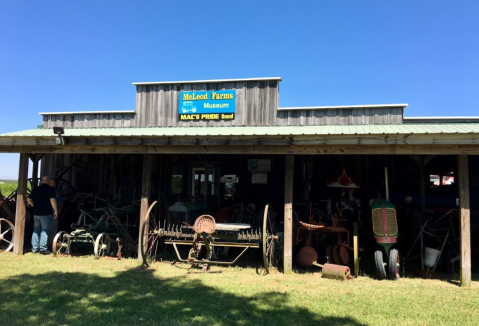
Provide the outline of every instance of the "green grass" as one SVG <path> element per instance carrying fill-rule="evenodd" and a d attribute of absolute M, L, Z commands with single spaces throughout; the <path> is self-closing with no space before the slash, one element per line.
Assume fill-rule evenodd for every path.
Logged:
<path fill-rule="evenodd" d="M 181 264 L 157 263 L 148 268 L 139 267 L 137 261 L 132 259 L 115 260 L 107 258 L 96 260 L 91 257 L 58 257 L 29 254 L 18 256 L 9 253 L 0 253 L 0 325 L 232 325 L 470 325 L 477 325 L 479 318 L 479 283 L 474 281 L 471 288 L 462 288 L 444 281 L 409 278 L 396 281 L 380 281 L 365 277 L 343 282 L 321 278 L 317 270 L 289 276 L 277 273 L 264 276 L 257 275 L 254 268 L 231 267 L 227 268 L 211 267 L 220 273 L 188 273 L 188 265 Z"/>
<path fill-rule="evenodd" d="M 4 197 L 8 197 L 11 193 L 17 189 L 18 182 L 16 181 L 18 180 L 0 180 L 0 192 Z"/>

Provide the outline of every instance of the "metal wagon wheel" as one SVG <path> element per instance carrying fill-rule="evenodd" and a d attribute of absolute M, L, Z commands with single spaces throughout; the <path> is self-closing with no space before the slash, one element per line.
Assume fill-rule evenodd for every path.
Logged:
<path fill-rule="evenodd" d="M 97 259 L 106 255 L 110 252 L 110 247 L 111 243 L 110 240 L 110 236 L 106 233 L 100 233 L 95 240 L 94 249 L 95 258 Z"/>
<path fill-rule="evenodd" d="M 7 251 L 13 250 L 12 249 L 14 245 L 14 226 L 12 222 L 6 219 L 2 218 L 0 218 L 0 251 L 5 250 L 3 251 L 9 252 Z"/>
<path fill-rule="evenodd" d="M 150 266 L 148 263 L 153 261 L 156 257 L 158 250 L 160 238 L 160 220 L 159 218 L 160 214 L 158 214 L 158 218 L 150 215 L 151 211 L 158 202 L 159 201 L 154 201 L 150 206 L 144 217 L 146 220 L 142 228 L 140 238 L 140 253 L 142 257 L 143 262 L 146 266 Z"/>
<path fill-rule="evenodd" d="M 273 263 L 275 256 L 275 237 L 273 231 L 273 225 L 268 211 L 269 205 L 266 205 L 263 220 L 263 234 L 262 238 L 263 246 L 263 259 L 265 271 L 266 275 L 269 273 L 270 269 L 273 265 Z"/>
<path fill-rule="evenodd" d="M 59 231 L 55 236 L 53 240 L 52 247 L 52 251 L 54 255 L 61 254 L 66 254 L 70 253 L 70 247 L 71 239 L 69 235 L 63 231 Z"/>
<path fill-rule="evenodd" d="M 142 253 L 144 250 L 147 263 L 157 261 L 160 254 L 166 250 L 166 246 L 163 239 L 161 235 L 161 231 L 162 225 L 164 226 L 170 222 L 170 216 L 168 203 L 165 201 L 159 201 L 157 206 L 152 209 L 149 214 L 148 222 L 145 226 L 144 231 L 145 238 L 142 237 L 145 241 L 142 246 Z"/>

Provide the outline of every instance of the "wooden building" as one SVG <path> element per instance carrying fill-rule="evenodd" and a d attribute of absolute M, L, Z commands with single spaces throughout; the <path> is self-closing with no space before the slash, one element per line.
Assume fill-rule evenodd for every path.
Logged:
<path fill-rule="evenodd" d="M 126 180 L 141 187 L 141 211 L 143 216 L 150 202 L 159 197 L 159 193 L 207 197 L 219 207 L 234 199 L 257 204 L 273 203 L 284 225 L 284 273 L 291 273 L 293 264 L 292 234 L 293 206 L 297 201 L 321 198 L 326 179 L 346 168 L 360 177 L 363 184 L 381 184 L 384 175 L 383 166 L 388 166 L 393 175 L 391 188 L 396 185 L 407 187 L 406 173 L 417 177 L 409 182 L 422 199 L 421 204 L 424 209 L 428 162 L 436 157 L 446 157 L 451 164 L 438 168 L 447 172 L 452 168 L 457 175 L 461 234 L 461 282 L 466 286 L 471 282 L 470 188 L 477 193 L 479 185 L 477 169 L 470 172 L 469 160 L 476 162 L 479 154 L 479 120 L 471 118 L 434 118 L 404 119 L 405 104 L 280 108 L 279 103 L 279 85 L 282 78 L 252 78 L 245 79 L 134 83 L 136 90 L 136 109 L 132 111 L 78 112 L 57 112 L 41 113 L 44 122 L 41 128 L 0 135 L 0 152 L 20 153 L 18 202 L 22 202 L 25 195 L 29 157 L 34 162 L 34 178 L 38 177 L 38 161 L 41 157 L 41 175 L 61 175 L 77 189 L 85 192 L 105 188 L 112 195 L 121 191 L 121 184 Z M 232 176 L 239 179 L 236 191 L 239 198 L 225 195 L 224 179 Z M 25 207 L 17 209 L 17 230 L 23 230 Z M 18 254 L 23 254 L 23 237 L 17 237 L 15 249 Z M 313 160 L 309 174 L 304 169 L 306 160 Z M 212 188 L 203 188 L 200 180 L 208 180 Z M 64 128 L 55 134 L 54 127 Z M 258 169 L 257 163 L 267 166 Z M 309 185 L 302 179 L 311 179 Z"/>

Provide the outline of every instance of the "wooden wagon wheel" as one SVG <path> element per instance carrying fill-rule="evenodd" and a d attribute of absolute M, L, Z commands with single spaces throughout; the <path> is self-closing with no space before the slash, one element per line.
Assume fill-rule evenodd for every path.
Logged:
<path fill-rule="evenodd" d="M 13 248 L 14 244 L 14 226 L 12 222 L 6 219 L 2 218 L 0 218 L 0 250 L 3 250 L 7 252 L 11 250 Z"/>
<path fill-rule="evenodd" d="M 263 248 L 263 258 L 265 273 L 268 274 L 272 265 L 274 259 L 275 251 L 275 238 L 273 232 L 273 225 L 268 211 L 269 205 L 266 205 L 263 220 L 263 232 L 262 236 Z"/>

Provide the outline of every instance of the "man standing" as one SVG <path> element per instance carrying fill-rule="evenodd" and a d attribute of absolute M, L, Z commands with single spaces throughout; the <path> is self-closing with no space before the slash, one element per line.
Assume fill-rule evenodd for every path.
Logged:
<path fill-rule="evenodd" d="M 42 176 L 41 185 L 32 190 L 31 194 L 27 198 L 27 202 L 33 207 L 34 215 L 34 231 L 32 237 L 32 253 L 50 254 L 47 248 L 48 232 L 53 219 L 57 219 L 57 206 L 55 189 L 49 185 L 51 178 L 48 176 Z M 51 214 L 53 209 L 53 215 Z"/>

